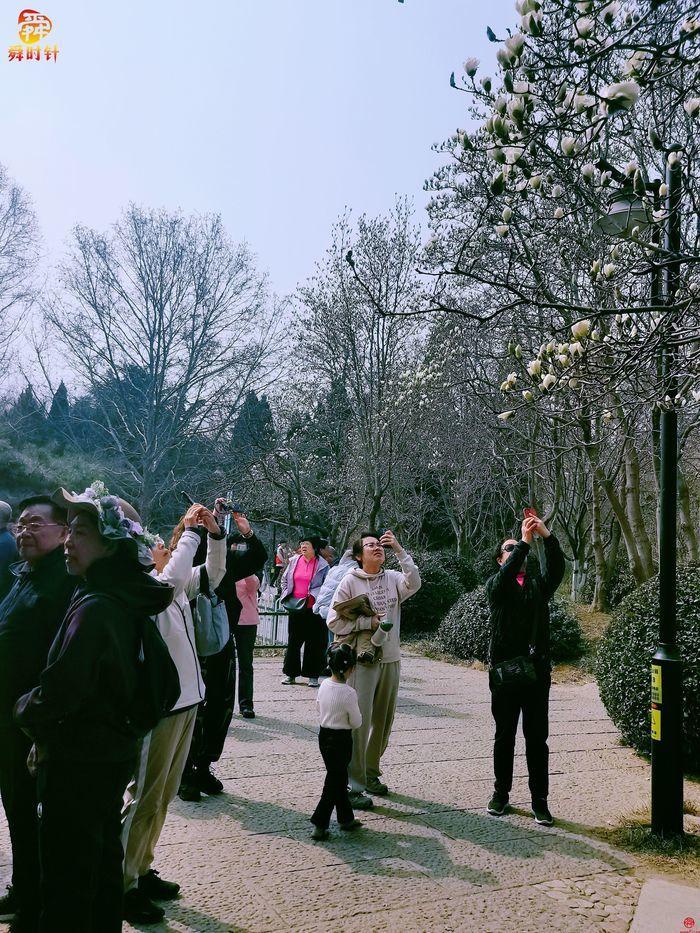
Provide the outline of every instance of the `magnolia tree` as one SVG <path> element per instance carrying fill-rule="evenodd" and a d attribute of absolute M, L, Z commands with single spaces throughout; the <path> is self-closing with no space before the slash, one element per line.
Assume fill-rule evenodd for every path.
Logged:
<path fill-rule="evenodd" d="M 519 0 L 520 25 L 499 40 L 489 29 L 489 37 L 498 44 L 498 77 L 481 76 L 477 60 L 466 60 L 462 79 L 451 81 L 469 96 L 469 113 L 479 126 L 474 132 L 458 131 L 441 149 L 451 158 L 427 185 L 435 192 L 429 209 L 433 234 L 426 251 L 426 272 L 432 277 L 432 308 L 459 313 L 498 328 L 511 353 L 511 364 L 501 370 L 500 387 L 509 404 L 501 405 L 500 420 L 513 424 L 536 412 L 558 426 L 560 436 L 583 443 L 589 463 L 594 503 L 602 493 L 620 525 L 634 575 L 641 581 L 653 571 L 652 546 L 643 513 L 645 469 L 658 463 L 658 405 L 683 406 L 682 434 L 685 444 L 698 421 L 700 354 L 698 343 L 698 183 L 700 25 L 690 3 L 632 4 Z M 601 218 L 623 206 L 627 206 L 626 240 L 612 241 Z M 671 211 L 680 225 L 681 252 L 670 252 L 663 236 Z M 680 197 L 671 205 L 664 174 L 670 163 L 680 175 Z M 681 260 L 680 274 L 670 293 L 661 294 L 665 268 Z M 697 536 L 691 514 L 682 522 L 691 556 L 697 553 Z M 661 347 L 671 348 L 673 366 L 664 372 L 658 365 Z M 684 478 L 681 474 L 681 510 L 692 511 L 689 500 L 683 501 Z M 612 447 L 623 451 L 619 465 L 610 453 Z"/>

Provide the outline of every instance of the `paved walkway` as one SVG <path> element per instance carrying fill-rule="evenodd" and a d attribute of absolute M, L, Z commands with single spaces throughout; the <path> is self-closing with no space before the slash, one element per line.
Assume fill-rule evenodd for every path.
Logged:
<path fill-rule="evenodd" d="M 365 826 L 353 835 L 340 834 L 334 825 L 329 842 L 312 843 L 308 818 L 319 795 L 323 776 L 317 745 L 315 692 L 306 686 L 282 687 L 279 659 L 256 659 L 256 721 L 236 718 L 218 769 L 226 793 L 198 804 L 174 802 L 155 862 L 163 877 L 181 882 L 184 895 L 167 908 L 168 924 L 142 929 L 180 931 L 431 931 L 628 931 L 643 879 L 635 875 L 635 859 L 580 834 L 583 828 L 617 821 L 620 814 L 644 806 L 648 799 L 649 768 L 620 743 L 592 684 L 554 686 L 551 701 L 551 808 L 567 821 L 551 829 L 536 827 L 526 808 L 529 801 L 522 744 L 518 744 L 512 816 L 492 819 L 483 810 L 491 789 L 491 724 L 486 674 L 478 671 L 411 656 L 404 658 L 400 707 L 385 763 L 384 778 L 395 791 L 362 817 Z M 7 834 L 0 827 L 0 884 L 7 879 Z M 688 791 L 700 803 L 697 784 Z"/>

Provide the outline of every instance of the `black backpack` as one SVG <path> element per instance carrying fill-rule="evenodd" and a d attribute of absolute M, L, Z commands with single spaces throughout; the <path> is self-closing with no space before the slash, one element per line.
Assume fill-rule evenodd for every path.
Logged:
<path fill-rule="evenodd" d="M 137 667 L 136 689 L 131 707 L 127 715 L 127 724 L 130 731 L 138 737 L 142 737 L 152 730 L 164 716 L 170 712 L 180 696 L 181 688 L 178 671 L 165 642 L 154 619 L 147 617 L 140 620 L 140 640 Z"/>

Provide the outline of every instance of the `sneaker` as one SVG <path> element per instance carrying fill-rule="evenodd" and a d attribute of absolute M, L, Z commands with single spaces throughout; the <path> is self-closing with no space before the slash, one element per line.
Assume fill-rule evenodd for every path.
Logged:
<path fill-rule="evenodd" d="M 369 778 L 367 781 L 366 789 L 369 794 L 385 796 L 389 793 L 389 789 L 387 785 L 383 783 L 377 778 Z"/>
<path fill-rule="evenodd" d="M 241 716 L 247 719 L 255 719 L 255 713 L 252 707 L 247 707 L 240 710 Z"/>
<path fill-rule="evenodd" d="M 350 804 L 354 810 L 368 810 L 373 808 L 374 804 L 371 797 L 362 792 L 353 792 L 349 794 Z"/>
<path fill-rule="evenodd" d="M 315 841 L 321 841 L 326 840 L 329 836 L 329 832 L 327 828 L 315 826 L 311 838 Z"/>
<path fill-rule="evenodd" d="M 0 898 L 0 917 L 8 917 L 15 914 L 17 907 L 17 900 L 12 885 L 7 885 L 7 893 Z"/>
<path fill-rule="evenodd" d="M 195 775 L 196 785 L 201 792 L 209 796 L 214 796 L 220 794 L 223 790 L 223 784 L 211 771 L 208 767 L 201 767 L 196 770 Z"/>
<path fill-rule="evenodd" d="M 308 686 L 315 688 L 319 688 L 319 680 L 316 676 L 315 678 L 309 678 L 308 682 Z"/>
<path fill-rule="evenodd" d="M 508 797 L 503 797 L 496 793 L 495 792 L 487 806 L 487 811 L 490 815 L 494 815 L 498 816 L 503 815 L 508 807 Z"/>
<path fill-rule="evenodd" d="M 358 819 L 354 819 L 346 823 L 340 823 L 339 828 L 344 831 L 354 831 L 362 826 L 362 822 Z"/>
<path fill-rule="evenodd" d="M 138 890 L 147 897 L 154 900 L 171 900 L 179 897 L 180 885 L 176 883 L 167 881 L 159 877 L 159 873 L 152 869 L 138 879 Z"/>
<path fill-rule="evenodd" d="M 289 676 L 284 679 L 281 683 L 283 685 L 296 685 L 296 678 L 294 677 Z"/>
<path fill-rule="evenodd" d="M 123 905 L 123 919 L 131 923 L 145 924 L 158 923 L 164 918 L 165 912 L 162 908 L 154 903 L 142 892 L 137 888 L 133 888 L 125 893 Z"/>
<path fill-rule="evenodd" d="M 548 808 L 546 800 L 540 800 L 532 802 L 532 812 L 537 824 L 545 826 L 552 826 L 554 822 L 552 815 Z"/>
<path fill-rule="evenodd" d="M 199 787 L 193 783 L 194 779 L 191 777 L 182 780 L 178 791 L 178 795 L 181 800 L 191 802 L 201 802 L 201 793 Z"/>

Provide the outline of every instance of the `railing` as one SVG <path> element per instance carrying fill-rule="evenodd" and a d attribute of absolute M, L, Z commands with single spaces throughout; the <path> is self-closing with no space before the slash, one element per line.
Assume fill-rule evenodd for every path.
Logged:
<path fill-rule="evenodd" d="M 269 588 L 259 596 L 259 613 L 260 619 L 256 641 L 256 647 L 286 647 L 288 639 L 288 615 L 285 609 L 281 605 L 276 590 Z"/>

